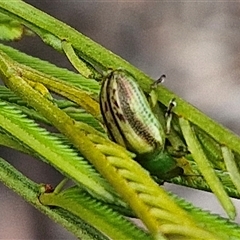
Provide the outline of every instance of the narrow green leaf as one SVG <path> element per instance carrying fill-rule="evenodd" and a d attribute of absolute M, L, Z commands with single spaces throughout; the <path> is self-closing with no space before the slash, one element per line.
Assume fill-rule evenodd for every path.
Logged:
<path fill-rule="evenodd" d="M 223 146 L 221 147 L 223 156 L 226 166 L 227 170 L 229 173 L 230 177 L 232 181 L 239 193 L 240 193 L 240 174 L 238 170 L 238 168 L 234 160 L 234 156 L 230 149 L 229 149 L 225 146 Z"/>
<path fill-rule="evenodd" d="M 38 199 L 40 186 L 27 178 L 8 163 L 4 159 L 0 158 L 0 181 L 4 183 L 8 187 L 24 198 L 28 202 L 36 208 L 51 218 L 56 222 L 60 224 L 71 232 L 80 239 L 91 240 L 107 240 L 107 238 L 103 236 L 100 232 L 83 221 L 75 215 L 68 212 L 62 209 L 53 209 L 48 207 L 41 204 Z"/>
<path fill-rule="evenodd" d="M 92 73 L 88 68 L 84 62 L 79 59 L 74 50 L 72 47 L 71 43 L 70 43 L 66 41 L 62 41 L 62 48 L 68 58 L 71 63 L 80 74 L 87 78 L 89 78 L 92 74 Z"/>
<path fill-rule="evenodd" d="M 100 89 L 100 86 L 98 82 L 93 79 L 88 79 L 84 77 L 79 74 L 75 73 L 63 68 L 60 68 L 51 63 L 48 62 L 28 55 L 10 47 L 2 44 L 0 44 L 0 50 L 4 52 L 15 61 L 21 64 L 25 65 L 41 72 L 59 79 L 63 81 L 68 82 L 81 89 L 93 94 L 98 94 Z"/>
<path fill-rule="evenodd" d="M 191 127 L 189 122 L 185 119 L 183 118 L 179 118 L 179 122 L 182 129 L 183 134 L 188 146 L 189 150 L 197 164 L 199 169 L 206 180 L 208 184 L 219 200 L 224 208 L 231 219 L 234 219 L 236 215 L 236 211 L 234 206 L 229 197 L 224 189 L 222 184 L 215 173 L 213 169 L 210 165 L 202 149 L 200 144 L 197 139 Z"/>
<path fill-rule="evenodd" d="M 199 169 L 197 163 L 192 161 L 189 161 L 189 165 L 190 164 L 194 174 L 189 176 L 181 176 L 168 180 L 167 182 L 173 183 L 193 188 L 210 192 L 212 192 L 211 188 L 209 186 L 204 178 L 199 171 Z M 214 170 L 216 175 L 217 175 L 223 185 L 225 190 L 230 197 L 238 198 L 239 200 L 240 196 L 240 195 L 233 183 L 230 177 L 228 172 L 219 170 Z"/>
<path fill-rule="evenodd" d="M 57 106 L 69 115 L 69 116 L 77 121 L 88 123 L 88 124 L 101 132 L 104 132 L 103 126 L 90 114 L 81 108 L 74 103 L 67 100 L 63 100 L 55 99 L 54 97 L 53 102 L 57 104 Z M 29 108 L 26 102 L 24 101 L 19 97 L 7 88 L 3 86 L 0 86 L 0 99 L 1 99 L 8 102 L 13 103 L 13 106 L 18 109 L 25 114 L 30 118 L 46 124 L 51 125 L 51 123 L 38 112 L 32 108 Z"/>
<path fill-rule="evenodd" d="M 225 240 L 236 240 L 240 239 L 240 229 L 239 225 L 230 221 L 228 220 L 230 219 L 223 218 L 215 214 L 211 214 L 207 211 L 203 211 L 202 209 L 195 207 L 190 203 L 183 199 L 173 194 L 170 194 L 171 197 L 177 201 L 179 205 L 189 212 L 194 219 L 195 219 L 206 228 L 210 230 L 210 231 L 214 233 L 221 238 Z"/>
<path fill-rule="evenodd" d="M 110 192 L 113 192 L 112 188 L 107 184 L 105 180 L 100 177 L 90 165 L 73 150 L 69 147 L 62 143 L 60 139 L 52 135 L 44 129 L 39 127 L 36 123 L 22 115 L 20 111 L 15 109 L 13 106 L 9 106 L 4 102 L 0 102 L 0 127 L 15 138 L 21 143 L 28 147 L 64 174 L 70 177 L 90 191 L 96 194 L 99 198 L 103 196 L 110 201 L 114 202 L 116 200 Z"/>
<path fill-rule="evenodd" d="M 149 234 L 146 233 L 138 228 L 132 223 L 128 221 L 120 215 L 102 203 L 92 198 L 77 187 L 72 187 L 57 194 L 53 192 L 54 193 L 45 193 L 40 196 L 40 200 L 44 205 L 57 206 L 65 209 L 78 216 L 82 219 L 88 223 L 92 225 L 97 229 L 105 234 L 112 239 L 127 239 L 132 240 L 139 239 L 152 239 Z"/>

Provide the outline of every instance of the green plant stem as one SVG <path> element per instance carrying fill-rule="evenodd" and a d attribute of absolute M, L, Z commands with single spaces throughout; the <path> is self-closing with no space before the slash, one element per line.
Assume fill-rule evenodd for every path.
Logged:
<path fill-rule="evenodd" d="M 74 29 L 33 7 L 19 0 L 15 0 L 14 4 L 10 1 L 0 1 L 0 11 L 18 20 L 31 29 L 34 30 L 38 29 L 43 40 L 52 46 L 61 51 L 61 42 L 66 39 L 72 46 L 75 51 L 79 53 L 81 57 L 93 64 L 100 65 L 106 69 L 111 68 L 115 69 L 121 67 L 133 74 L 140 85 L 146 92 L 150 92 L 150 86 L 152 83 L 152 79 L 136 68 L 131 65 L 127 62 L 111 52 L 107 50 L 87 37 L 81 34 Z M 160 86 L 156 91 L 159 101 L 168 106 L 169 101 L 174 98 L 176 99 L 177 105 L 174 109 L 174 111 L 177 115 L 185 118 L 204 130 L 217 141 L 223 145 L 225 145 L 231 149 L 234 150 L 240 154 L 240 138 L 211 119 L 162 86 Z"/>
<path fill-rule="evenodd" d="M 6 85 L 30 105 L 36 109 L 54 125 L 61 132 L 67 136 L 77 149 L 81 152 L 83 156 L 91 162 L 96 168 L 112 185 L 123 198 L 143 221 L 152 233 L 154 235 L 161 231 L 161 222 L 153 214 L 149 209 L 149 205 L 153 204 L 157 206 L 165 208 L 173 214 L 178 213 L 178 220 L 191 228 L 193 233 L 196 224 L 187 213 L 177 206 L 168 196 L 164 190 L 160 188 L 140 166 L 126 155 L 126 158 L 107 157 L 100 151 L 96 147 L 89 139 L 86 135 L 86 132 L 80 130 L 74 121 L 70 117 L 51 102 L 29 86 L 18 74 L 14 69 L 9 66 L 5 60 L 0 61 L 1 70 L 1 74 Z M 126 179 L 117 168 L 126 168 L 131 169 L 131 174 L 135 174 L 136 178 L 147 188 L 149 193 L 147 195 L 144 190 L 143 194 L 139 194 L 139 189 L 133 189 Z M 29 140 L 28 144 L 32 144 Z M 62 167 L 68 163 L 66 162 Z"/>
<path fill-rule="evenodd" d="M 63 40 L 62 45 L 63 50 L 70 61 L 77 71 L 82 75 L 87 78 L 89 78 L 92 74 L 92 72 L 87 68 L 86 64 L 79 59 L 74 50 L 72 47 L 71 43 L 67 42 L 68 41 L 64 41 Z"/>
<path fill-rule="evenodd" d="M 15 49 L 5 45 L 1 44 L 0 43 L 0 47 L 1 51 L 5 52 L 8 56 L 16 62 L 21 64 L 23 66 L 27 66 L 40 72 L 43 74 L 57 78 L 65 82 L 71 83 L 73 85 L 87 92 L 92 95 L 94 94 L 97 96 L 99 92 L 100 86 L 98 82 L 94 79 L 87 79 L 82 76 L 79 74 L 75 73 L 63 68 L 60 68 L 51 63 L 45 61 L 28 55 Z"/>
<path fill-rule="evenodd" d="M 25 3 L 20 1 L 15 1 L 15 5 L 7 2 L 3 1 L 0 4 L 0 11 L 6 13 L 22 22 L 27 26 L 37 32 L 44 41 L 61 51 L 62 50 L 61 45 L 62 40 L 68 40 L 72 45 L 75 51 L 85 60 L 105 68 L 111 67 L 116 68 L 120 66 L 132 73 L 137 79 L 144 90 L 148 92 L 151 79 L 120 58 L 101 47 L 71 28 Z M 178 106 L 173 110 L 179 116 L 183 116 L 187 119 L 208 132 L 214 139 L 239 153 L 240 153 L 239 138 L 212 120 L 208 118 L 188 104 L 163 87 L 160 87 L 157 91 L 159 100 L 164 104 L 167 105 L 170 100 L 175 96 Z M 8 72 L 8 69 L 3 66 L 3 70 L 6 74 L 4 76 L 9 79 L 18 81 L 23 84 L 20 77 L 11 77 L 12 72 Z M 17 82 L 14 82 L 14 84 L 8 83 L 10 87 L 16 91 L 19 86 Z M 87 154 L 87 150 L 79 146 L 79 149 Z M 45 115 L 49 114 L 49 110 L 56 110 L 49 108 L 45 112 Z M 30 93 L 28 101 L 36 95 L 33 94 L 32 96 Z M 60 128 L 61 128 L 67 131 L 71 129 L 64 128 L 61 124 Z M 78 133 L 85 139 L 83 134 L 80 130 Z M 23 98 L 25 95 L 18 92 Z M 55 125 L 57 124 L 53 118 L 52 119 Z M 88 141 L 85 146 L 90 146 Z M 39 106 L 34 105 L 38 110 Z M 71 125 L 71 122 L 67 122 L 67 124 Z M 105 159 L 100 154 L 100 158 Z M 103 170 L 103 175 L 107 177 Z M 71 140 L 75 140 L 77 139 L 71 138 Z M 124 184 L 120 187 L 124 188 Z M 38 104 L 35 101 L 34 104 Z M 76 145 L 76 141 L 73 141 Z"/>
<path fill-rule="evenodd" d="M 100 198 L 103 196 L 111 202 L 119 201 L 114 196 L 115 194 L 112 188 L 96 171 L 90 164 L 85 161 L 82 157 L 78 156 L 77 152 L 70 148 L 69 144 L 64 145 L 61 141 L 61 138 L 54 137 L 54 136 L 42 128 L 38 127 L 34 122 L 21 115 L 21 112 L 17 111 L 13 107 L 8 105 L 4 102 L 0 101 L 0 127 L 14 140 L 22 146 L 29 150 L 31 154 L 52 165 L 67 177 L 69 177 L 87 189 Z M 10 142 L 6 143 L 6 138 L 5 140 L 5 144 L 13 144 Z"/>
<path fill-rule="evenodd" d="M 100 114 L 99 104 L 94 100 L 90 97 L 91 96 L 82 90 L 68 83 L 61 81 L 60 80 L 44 74 L 37 71 L 28 67 L 19 64 L 14 61 L 4 53 L 0 52 L 1 61 L 3 62 L 4 61 L 6 65 L 11 66 L 12 71 L 13 69 L 17 72 L 21 73 L 22 78 L 26 79 L 24 80 L 42 84 L 52 91 L 65 97 L 83 107 L 86 111 L 90 113 L 94 116 L 100 119 L 101 119 Z M 4 68 L 3 63 L 2 65 Z"/>
<path fill-rule="evenodd" d="M 86 222 L 92 225 L 112 239 L 127 239 L 132 240 L 136 239 L 143 240 L 152 239 L 149 234 L 147 234 L 139 229 L 132 223 L 123 218 L 123 217 L 102 203 L 97 201 L 84 192 L 80 188 L 73 187 L 57 193 L 55 191 L 52 193 L 45 193 L 41 195 L 39 199 L 44 205 L 57 206 L 63 208 L 80 217 Z"/>
<path fill-rule="evenodd" d="M 57 79 L 51 78 L 48 76 L 43 76 L 39 75 L 36 71 L 28 69 L 27 69 L 23 67 L 21 70 L 22 77 L 26 80 L 30 80 L 36 82 L 34 81 L 41 83 L 45 86 L 50 90 L 60 95 L 65 97 L 70 100 L 76 103 L 80 106 L 84 108 L 84 109 L 95 117 L 99 119 L 101 119 L 100 111 L 98 103 L 94 100 L 85 92 L 80 89 L 73 86 L 64 82 L 62 82 Z"/>
<path fill-rule="evenodd" d="M 11 189 L 22 197 L 40 211 L 48 216 L 56 222 L 62 225 L 80 239 L 93 240 L 106 240 L 107 238 L 94 228 L 84 222 L 79 218 L 78 218 L 72 214 L 65 211 L 61 209 L 51 209 L 50 207 L 42 205 L 38 200 L 39 190 L 41 186 L 35 183 L 27 178 L 8 163 L 4 159 L 0 158 L 0 181 L 4 183 L 7 187 Z"/>
<path fill-rule="evenodd" d="M 236 238 L 236 240 L 240 238 L 240 227 L 235 224 L 228 222 L 227 219 L 223 219 L 217 216 L 211 215 L 207 212 L 206 212 L 194 207 L 182 199 L 180 199 L 176 196 L 174 195 L 170 197 L 173 198 L 178 202 L 178 204 L 188 211 L 190 211 L 192 216 L 197 220 L 195 221 L 200 221 L 209 229 L 213 232 L 223 236 L 223 239 L 228 239 L 229 236 L 232 240 Z M 26 191 L 22 191 L 22 188 L 18 186 L 18 184 L 9 177 L 10 175 L 8 174 L 8 178 L 4 178 L 5 184 L 11 188 L 15 187 L 18 194 L 22 196 L 23 193 L 24 197 L 26 195 Z M 25 181 L 24 177 L 22 184 L 26 189 L 28 185 Z M 10 141 L 10 145 L 7 145 L 15 148 L 15 143 L 12 141 Z M 5 138 L 6 139 L 8 143 L 10 139 L 5 135 L 3 135 L 3 142 Z M 0 178 L 4 176 L 1 171 L 5 171 L 3 167 L 2 169 L 0 169 L 1 174 Z M 38 190 L 39 186 L 36 184 L 36 194 L 38 194 Z M 15 171 L 19 174 L 16 170 L 6 163 L 8 167 L 14 170 Z M 22 179 L 18 177 L 16 178 L 20 181 L 22 181 Z M 1 140 L 1 134 L 0 137 L 0 143 L 2 143 Z M 121 206 L 121 210 L 123 210 L 122 208 Z M 0 166 L 2 167 L 1 163 Z M 61 210 L 58 211 L 62 212 Z M 2 178 L 1 181 L 3 181 Z"/>
<path fill-rule="evenodd" d="M 26 149 L 26 148 L 16 141 L 15 142 L 12 138 L 5 134 L 1 133 L 0 134 L 0 144 L 1 146 L 5 146 L 16 150 L 21 152 L 29 154 L 31 152 Z"/>
<path fill-rule="evenodd" d="M 158 224 L 152 221 L 151 217 L 150 217 L 146 207 L 142 206 L 137 197 L 134 193 L 128 186 L 124 180 L 115 174 L 115 170 L 107 161 L 106 157 L 99 151 L 95 147 L 91 141 L 86 137 L 84 132 L 79 130 L 72 119 L 62 112 L 55 106 L 47 100 L 43 98 L 40 94 L 33 90 L 20 77 L 15 76 L 8 79 L 4 82 L 14 91 L 18 94 L 25 100 L 37 109 L 57 127 L 61 131 L 69 137 L 73 143 L 80 151 L 85 157 L 92 161 L 100 172 L 113 184 L 115 188 L 125 196 L 126 200 L 131 203 L 132 208 L 136 210 L 143 209 L 143 212 L 141 212 L 140 217 L 144 219 L 149 228 L 154 232 L 158 232 Z M 49 114 L 54 111 L 54 114 Z M 145 178 L 148 178 L 147 174 Z"/>

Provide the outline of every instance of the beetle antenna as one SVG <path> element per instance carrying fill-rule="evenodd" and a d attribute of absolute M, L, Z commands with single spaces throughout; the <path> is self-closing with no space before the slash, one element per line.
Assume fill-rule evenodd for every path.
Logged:
<path fill-rule="evenodd" d="M 151 86 L 152 89 L 158 88 L 156 87 L 161 84 L 165 81 L 166 77 L 166 75 L 165 74 L 161 75 L 156 81 L 155 80 Z"/>

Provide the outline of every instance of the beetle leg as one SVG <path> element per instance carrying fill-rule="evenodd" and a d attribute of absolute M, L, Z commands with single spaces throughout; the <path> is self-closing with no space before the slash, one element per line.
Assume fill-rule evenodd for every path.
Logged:
<path fill-rule="evenodd" d="M 165 114 L 166 120 L 166 133 L 169 134 L 170 132 L 171 127 L 172 115 L 172 110 L 176 105 L 176 103 L 175 98 L 174 98 L 170 100 L 167 110 Z"/>

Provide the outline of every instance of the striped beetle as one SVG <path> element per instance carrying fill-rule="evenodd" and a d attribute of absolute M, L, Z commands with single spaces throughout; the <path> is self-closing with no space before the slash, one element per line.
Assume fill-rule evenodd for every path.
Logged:
<path fill-rule="evenodd" d="M 174 158 L 169 153 L 164 150 L 165 140 L 165 134 L 163 128 L 151 108 L 145 95 L 131 74 L 121 69 L 111 71 L 106 77 L 104 77 L 100 93 L 100 106 L 103 119 L 109 134 L 112 140 L 133 152 L 137 155 L 137 161 L 152 174 L 162 179 L 167 179 L 178 175 L 183 172 L 182 168 L 178 167 Z"/>

